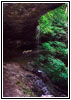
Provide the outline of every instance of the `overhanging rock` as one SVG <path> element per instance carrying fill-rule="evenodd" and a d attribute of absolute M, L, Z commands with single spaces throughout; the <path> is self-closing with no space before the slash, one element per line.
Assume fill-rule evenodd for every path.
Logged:
<path fill-rule="evenodd" d="M 21 39 L 26 40 L 26 39 L 30 40 L 34 39 L 31 37 L 34 37 L 37 24 L 38 24 L 38 20 L 40 16 L 44 14 L 50 10 L 55 9 L 55 8 L 60 6 L 63 4 L 59 3 L 4 3 L 3 6 L 3 23 L 4 29 L 3 27 L 4 31 L 3 30 L 4 34 L 3 32 L 4 36 L 4 40 L 8 38 L 15 39 Z"/>

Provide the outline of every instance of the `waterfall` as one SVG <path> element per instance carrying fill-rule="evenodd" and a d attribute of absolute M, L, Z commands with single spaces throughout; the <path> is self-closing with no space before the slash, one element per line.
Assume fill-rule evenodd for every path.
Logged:
<path fill-rule="evenodd" d="M 38 58 L 38 62 L 39 62 L 40 52 L 40 27 L 39 24 L 36 28 L 36 56 L 35 54 L 36 58 Z M 36 67 L 38 70 L 39 65 L 37 65 Z"/>
<path fill-rule="evenodd" d="M 40 26 L 38 25 L 36 29 L 36 40 L 37 50 L 39 51 L 40 39 Z"/>

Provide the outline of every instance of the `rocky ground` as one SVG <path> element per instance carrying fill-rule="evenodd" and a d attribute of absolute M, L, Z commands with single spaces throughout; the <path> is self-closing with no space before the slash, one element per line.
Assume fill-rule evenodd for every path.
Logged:
<path fill-rule="evenodd" d="M 4 60 L 3 71 L 3 97 L 63 97 L 67 96 L 65 95 L 61 92 L 60 91 L 56 91 L 50 81 L 47 77 L 44 72 L 40 71 L 41 70 L 35 71 L 33 72 L 34 67 L 31 66 L 31 65 L 33 62 L 32 56 L 29 56 L 29 54 L 25 54 L 28 56 L 23 55 L 25 56 L 14 57 L 12 60 L 12 58 L 5 61 Z"/>
<path fill-rule="evenodd" d="M 3 96 L 6 97 L 42 97 L 40 96 L 44 97 L 41 92 L 42 92 L 42 91 L 43 86 L 42 88 L 43 84 L 45 88 L 45 85 L 43 81 L 41 81 L 43 80 L 38 77 L 40 76 L 38 76 L 34 73 L 32 73 L 33 67 L 29 65 L 34 61 L 32 60 L 31 62 L 31 57 L 30 59 L 29 56 L 28 57 L 29 59 L 26 58 L 26 57 L 17 57 L 13 59 L 11 58 L 12 59 L 8 59 L 8 61 L 5 61 L 3 67 Z M 48 97 L 53 95 L 48 94 L 47 97 Z"/>
<path fill-rule="evenodd" d="M 29 83 L 27 76 L 29 75 L 34 76 L 33 74 L 21 68 L 21 67 L 18 63 L 12 62 L 10 63 L 5 63 L 3 67 L 4 67 L 4 75 L 3 84 L 4 82 L 3 87 L 3 96 L 6 97 L 31 97 L 36 96 L 31 89 L 32 87 L 32 81 L 31 79 Z"/>

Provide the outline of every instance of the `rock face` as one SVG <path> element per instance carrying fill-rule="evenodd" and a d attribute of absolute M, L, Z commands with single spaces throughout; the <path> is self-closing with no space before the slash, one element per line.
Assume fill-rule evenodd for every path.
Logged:
<path fill-rule="evenodd" d="M 30 40 L 33 38 L 31 37 L 35 35 L 36 25 L 37 27 L 39 17 L 44 14 L 50 10 L 51 10 L 63 4 L 59 3 L 52 3 L 54 4 L 50 3 L 4 3 L 3 6 L 3 17 L 4 21 L 3 19 L 4 27 L 4 38 L 9 38 L 18 39 L 22 39 L 26 40 L 26 39 Z"/>
<path fill-rule="evenodd" d="M 55 9 L 55 8 L 60 6 L 63 4 L 59 3 L 3 3 L 3 36 L 4 50 L 5 54 L 7 50 L 8 51 L 12 51 L 12 49 L 14 49 L 16 47 L 20 47 L 22 45 L 28 49 L 32 49 L 27 47 L 29 47 L 28 45 L 32 45 L 31 46 L 29 46 L 34 48 L 35 44 L 34 45 L 36 38 L 35 40 L 36 28 L 38 24 L 38 21 L 39 17 L 46 13 L 50 10 Z M 8 48 L 8 50 L 5 49 Z M 16 42 L 19 41 L 21 42 Z M 9 55 L 9 52 L 8 53 Z"/>

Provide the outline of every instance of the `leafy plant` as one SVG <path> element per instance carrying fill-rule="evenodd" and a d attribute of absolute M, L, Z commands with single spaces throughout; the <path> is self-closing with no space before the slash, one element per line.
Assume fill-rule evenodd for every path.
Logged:
<path fill-rule="evenodd" d="M 67 39 L 67 34 L 68 26 L 67 24 L 68 20 L 67 16 L 68 16 L 66 11 L 67 7 L 67 4 L 65 4 L 61 6 L 56 9 L 53 10 L 49 12 L 43 16 L 41 16 L 40 20 L 39 18 L 40 31 L 41 37 L 45 37 L 44 36 L 48 39 L 47 40 L 45 43 L 44 40 L 42 44 L 41 42 L 40 49 L 42 51 L 44 51 L 38 55 L 40 56 L 35 58 L 37 59 L 35 61 L 37 66 L 41 69 L 46 72 L 49 77 L 51 78 L 52 82 L 56 83 L 57 84 L 62 87 L 67 87 L 68 79 L 68 73 L 67 69 L 69 68 L 67 68 L 68 56 Z"/>
<path fill-rule="evenodd" d="M 50 41 L 42 43 L 41 48 L 42 49 L 46 49 L 43 51 L 47 50 L 47 53 L 51 54 L 55 56 L 58 56 L 61 60 L 65 60 L 65 62 L 66 62 L 68 55 L 68 49 L 66 47 L 65 43 L 57 41 Z"/>
<path fill-rule="evenodd" d="M 56 9 L 49 12 L 43 16 L 41 16 L 40 20 L 39 18 L 39 22 L 40 28 L 41 36 L 47 35 L 48 37 L 49 33 L 51 37 L 48 38 L 52 38 L 52 37 L 56 36 L 55 39 L 57 38 L 58 40 L 57 36 L 58 36 L 60 40 L 62 35 L 64 38 L 67 33 L 67 29 L 68 27 L 67 23 L 68 19 L 67 16 L 68 16 L 66 12 L 67 4 L 66 4 L 62 6 L 61 6 Z"/>

